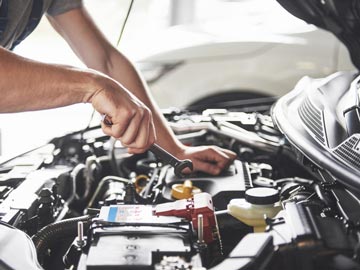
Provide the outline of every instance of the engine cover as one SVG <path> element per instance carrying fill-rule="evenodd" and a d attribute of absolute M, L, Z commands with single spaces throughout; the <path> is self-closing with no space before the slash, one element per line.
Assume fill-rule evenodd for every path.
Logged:
<path fill-rule="evenodd" d="M 213 176 L 199 173 L 189 176 L 188 179 L 192 181 L 194 185 L 200 188 L 204 192 L 211 194 L 213 199 L 213 204 L 216 209 L 223 210 L 227 208 L 227 205 L 231 199 L 243 197 L 247 188 L 252 187 L 252 182 L 247 163 L 237 160 L 225 171 L 218 176 Z M 166 174 L 165 181 L 166 185 L 164 186 L 163 193 L 164 199 L 173 200 L 171 197 L 171 188 L 173 184 L 183 183 L 184 179 L 180 179 L 176 177 L 172 168 L 166 170 L 168 170 Z"/>

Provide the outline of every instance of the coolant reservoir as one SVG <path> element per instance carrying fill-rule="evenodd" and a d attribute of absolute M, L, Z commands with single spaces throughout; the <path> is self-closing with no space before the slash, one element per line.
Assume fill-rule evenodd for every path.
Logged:
<path fill-rule="evenodd" d="M 249 226 L 254 227 L 254 232 L 264 232 L 266 225 L 264 217 L 273 218 L 281 209 L 279 201 L 279 194 L 278 190 L 272 188 L 259 187 L 248 189 L 245 193 L 245 199 L 232 199 L 228 205 L 228 210 L 230 214 L 242 222 Z"/>

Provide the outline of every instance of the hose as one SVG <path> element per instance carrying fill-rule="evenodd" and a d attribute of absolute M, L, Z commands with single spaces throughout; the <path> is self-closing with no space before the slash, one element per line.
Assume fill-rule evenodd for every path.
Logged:
<path fill-rule="evenodd" d="M 85 168 L 85 190 L 83 195 L 81 199 L 86 200 L 90 195 L 91 189 L 96 179 L 95 180 L 95 176 L 96 170 L 101 171 L 101 165 L 97 157 L 95 156 L 90 156 L 86 159 Z"/>
<path fill-rule="evenodd" d="M 64 220 L 53 223 L 44 227 L 37 233 L 31 238 L 34 243 L 35 247 L 37 251 L 39 261 L 41 262 L 46 250 L 50 247 L 50 245 L 59 240 L 68 237 L 75 237 L 77 233 L 77 224 L 80 220 L 84 222 L 84 227 L 87 231 L 90 225 L 91 215 L 85 215 L 78 217 Z"/>

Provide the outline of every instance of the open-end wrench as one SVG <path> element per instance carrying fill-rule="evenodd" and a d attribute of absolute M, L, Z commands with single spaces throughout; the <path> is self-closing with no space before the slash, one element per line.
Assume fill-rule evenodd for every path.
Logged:
<path fill-rule="evenodd" d="M 171 154 L 160 146 L 155 143 L 150 146 L 149 150 L 153 153 L 164 162 L 174 167 L 174 172 L 177 177 L 182 178 L 186 176 L 182 172 L 183 170 L 187 168 L 191 171 L 193 170 L 193 165 L 192 161 L 188 159 L 184 160 L 180 160 Z M 110 126 L 112 126 L 112 121 L 108 118 L 106 114 L 102 114 L 102 121 L 105 125 Z"/>
<path fill-rule="evenodd" d="M 149 150 L 166 163 L 174 167 L 174 172 L 177 177 L 182 178 L 186 176 L 182 172 L 183 170 L 187 168 L 191 171 L 193 170 L 193 165 L 192 161 L 188 159 L 182 160 L 180 160 L 155 143 L 150 146 Z"/>

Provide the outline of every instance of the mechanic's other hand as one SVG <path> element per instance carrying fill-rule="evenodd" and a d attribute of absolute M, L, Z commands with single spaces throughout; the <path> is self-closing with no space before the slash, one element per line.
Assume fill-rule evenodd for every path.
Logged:
<path fill-rule="evenodd" d="M 225 169 L 236 159 L 237 155 L 232 151 L 215 146 L 202 146 L 190 147 L 185 146 L 181 150 L 177 155 L 178 158 L 183 159 L 190 159 L 193 163 L 194 171 L 201 171 L 213 175 L 217 175 L 221 173 Z"/>
<path fill-rule="evenodd" d="M 128 148 L 133 153 L 139 153 L 143 152 L 150 147 L 150 145 L 154 143 L 156 138 L 152 115 L 151 111 L 138 99 L 132 94 L 118 83 L 110 79 L 107 80 L 103 79 L 100 90 L 97 90 L 90 100 L 94 108 L 101 114 L 106 114 L 113 124 L 109 126 L 102 122 L 102 128 L 105 134 L 106 134 L 120 140 L 123 145 Z"/>

